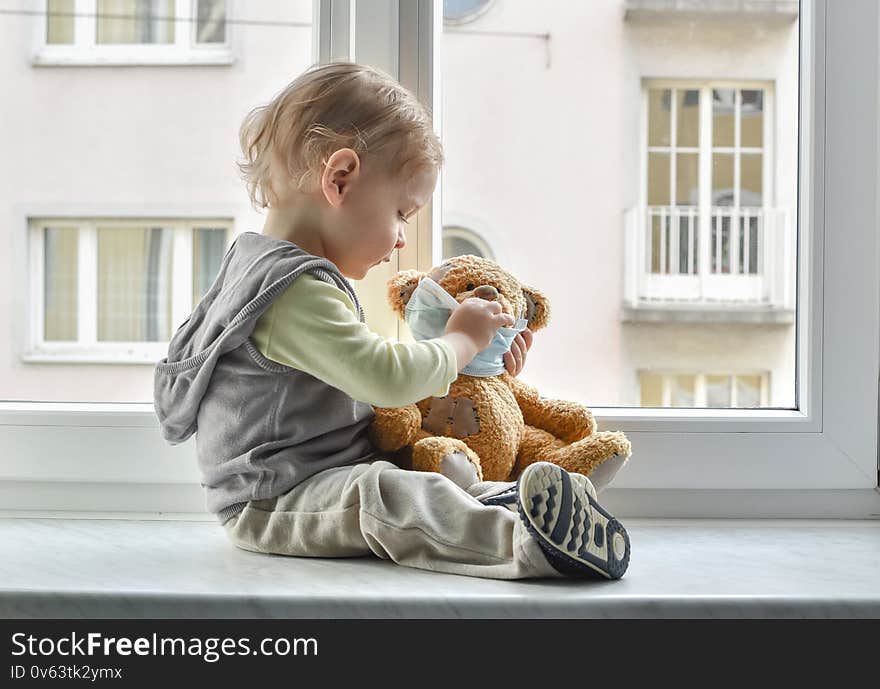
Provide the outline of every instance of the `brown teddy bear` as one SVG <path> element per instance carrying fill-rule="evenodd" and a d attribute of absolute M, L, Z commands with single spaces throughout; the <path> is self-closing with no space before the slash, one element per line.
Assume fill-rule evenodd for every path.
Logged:
<path fill-rule="evenodd" d="M 494 368 L 483 366 L 471 376 L 465 368 L 443 398 L 431 397 L 401 408 L 375 408 L 375 416 L 368 433 L 377 449 L 391 454 L 393 461 L 405 468 L 443 473 L 460 484 L 461 465 L 479 481 L 514 481 L 529 464 L 539 461 L 549 461 L 569 471 L 590 475 L 607 460 L 613 460 L 596 475 L 606 473 L 606 481 L 631 455 L 631 444 L 622 432 L 598 432 L 593 415 L 586 407 L 574 402 L 542 398 L 536 389 L 507 373 L 502 364 Z M 550 313 L 549 301 L 537 290 L 523 284 L 492 260 L 471 255 L 453 257 L 427 273 L 411 270 L 399 272 L 388 283 L 388 297 L 393 310 L 404 319 L 413 294 L 424 278 L 429 277 L 414 302 L 430 287 L 436 296 L 452 305 L 474 296 L 499 302 L 504 312 L 520 319 L 517 324 L 535 331 L 547 326 Z M 411 318 L 406 318 L 417 340 L 431 336 L 417 333 Z M 444 320 L 436 326 L 436 336 L 442 334 Z M 515 335 L 514 329 L 503 329 L 510 339 Z"/>

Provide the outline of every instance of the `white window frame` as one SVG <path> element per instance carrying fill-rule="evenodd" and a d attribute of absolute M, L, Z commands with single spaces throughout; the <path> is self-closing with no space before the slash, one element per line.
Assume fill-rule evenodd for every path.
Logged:
<path fill-rule="evenodd" d="M 792 322 L 794 317 L 794 208 L 776 206 L 775 84 L 772 80 L 672 79 L 645 78 L 642 83 L 639 142 L 640 146 L 639 203 L 625 211 L 625 300 L 630 316 L 657 308 L 668 311 L 672 320 L 687 314 L 712 311 L 724 319 L 759 319 L 772 322 Z M 733 146 L 715 146 L 713 140 L 713 109 L 712 92 L 716 89 L 734 89 L 737 116 Z M 740 137 L 740 90 L 759 90 L 763 92 L 762 146 L 742 147 Z M 677 92 L 698 91 L 700 97 L 698 142 L 696 146 L 679 146 L 677 141 L 676 104 Z M 648 145 L 650 90 L 672 90 L 669 145 Z M 735 200 L 732 206 L 717 206 L 712 199 L 713 154 L 728 154 L 734 157 Z M 676 205 L 677 154 L 697 155 L 699 196 L 695 205 Z M 740 161 L 743 154 L 761 154 L 762 186 L 760 206 L 741 205 Z M 649 154 L 661 154 L 669 157 L 669 205 L 649 205 Z M 727 273 L 716 269 L 722 262 L 721 242 L 712 243 L 713 227 L 721 227 L 722 218 L 729 218 L 730 236 Z M 749 262 L 751 232 L 738 229 L 750 227 L 753 218 L 758 228 L 759 246 L 754 265 Z M 680 241 L 677 226 L 685 219 L 688 229 L 687 262 L 680 264 Z M 653 243 L 654 222 L 669 231 L 661 231 L 657 248 Z M 655 270 L 655 248 L 659 255 L 659 270 Z M 744 258 L 739 252 L 742 238 Z"/>
<path fill-rule="evenodd" d="M 196 9 L 197 0 L 174 0 L 175 38 L 174 43 L 162 44 L 96 44 L 97 24 L 97 0 L 75 0 L 74 44 L 47 44 L 47 0 L 34 0 L 40 11 L 35 15 L 34 28 L 34 50 L 31 60 L 32 66 L 117 66 L 158 65 L 231 65 L 235 62 L 234 51 L 234 0 L 226 0 L 226 26 L 224 43 L 196 43 L 197 18 Z"/>
<path fill-rule="evenodd" d="M 194 232 L 197 228 L 216 227 L 225 229 L 226 249 L 230 246 L 233 221 L 229 218 L 101 218 L 41 217 L 28 219 L 30 293 L 26 332 L 27 338 L 22 349 L 21 360 L 27 363 L 97 363 L 153 365 L 167 353 L 168 341 L 147 342 L 97 341 L 98 266 L 98 227 L 108 223 L 115 227 L 139 228 L 159 226 L 172 232 L 172 266 L 171 275 L 172 311 L 171 315 L 172 331 L 189 316 L 193 308 L 192 299 L 193 276 L 192 265 Z M 77 341 L 48 341 L 44 339 L 45 304 L 44 283 L 44 226 L 78 230 L 77 294 L 78 336 Z"/>
<path fill-rule="evenodd" d="M 828 516 L 866 518 L 880 514 L 877 484 L 878 371 L 880 364 L 880 282 L 878 278 L 878 121 L 878 35 L 880 5 L 806 0 L 802 5 L 799 222 L 806 231 L 799 232 L 797 409 L 680 410 L 594 407 L 600 428 L 625 430 L 634 445 L 634 456 L 604 500 L 614 509 L 629 516 Z M 162 441 L 151 404 L 65 404 L 0 402 L 0 500 L 8 513 L 54 510 L 64 514 L 107 513 L 136 516 L 186 512 L 207 520 L 192 441 L 172 448 Z M 376 58 L 439 114 L 439 61 L 432 60 L 442 21 L 441 0 L 370 0 L 370 13 L 357 13 L 356 0 L 318 0 L 316 7 L 317 54 L 323 59 L 347 56 L 364 61 Z M 401 256 L 401 268 L 431 266 L 440 254 L 440 187 L 431 202 L 417 217 L 415 232 Z"/>
<path fill-rule="evenodd" d="M 729 378 L 730 386 L 731 408 L 737 408 L 737 391 L 736 382 L 738 376 L 758 376 L 760 381 L 760 407 L 766 407 L 769 403 L 769 391 L 770 371 L 740 371 L 736 372 L 722 371 L 694 372 L 689 370 L 675 371 L 667 369 L 660 370 L 642 369 L 637 372 L 639 377 L 640 398 L 642 386 L 641 375 L 646 374 L 661 376 L 662 394 L 662 407 L 674 408 L 672 404 L 672 382 L 674 377 L 681 376 L 686 376 L 694 378 L 694 406 L 705 408 L 707 397 L 707 376 L 721 376 Z"/>
<path fill-rule="evenodd" d="M 699 161 L 699 186 L 701 197 L 704 190 L 708 191 L 709 207 L 714 206 L 711 202 L 712 166 L 711 159 L 714 152 L 735 155 L 735 170 L 738 170 L 741 154 L 758 153 L 762 155 L 762 208 L 771 205 L 775 196 L 774 185 L 774 159 L 775 153 L 773 139 L 775 116 L 774 110 L 775 84 L 771 81 L 660 79 L 643 80 L 642 105 L 644 127 L 648 127 L 648 91 L 653 90 L 698 91 L 700 100 L 698 146 L 682 146 L 677 144 L 677 127 L 674 115 L 670 117 L 670 144 L 666 146 L 649 145 L 647 131 L 639 133 L 642 144 L 642 174 L 640 184 L 642 204 L 647 204 L 648 170 L 647 162 L 649 153 L 661 153 L 670 155 L 670 165 L 674 172 L 676 164 L 675 154 L 684 153 L 697 154 Z M 715 146 L 712 139 L 712 91 L 730 89 L 736 90 L 736 113 L 735 140 L 733 146 Z M 740 144 L 740 90 L 761 90 L 763 94 L 763 112 L 762 147 L 745 147 Z M 670 173 L 670 198 L 674 200 L 668 205 L 675 205 L 675 175 Z M 740 187 L 736 187 L 737 200 L 735 204 L 738 208 Z"/>

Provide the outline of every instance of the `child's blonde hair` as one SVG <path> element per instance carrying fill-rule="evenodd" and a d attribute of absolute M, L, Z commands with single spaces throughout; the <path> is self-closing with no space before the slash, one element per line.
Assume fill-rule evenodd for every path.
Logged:
<path fill-rule="evenodd" d="M 337 62 L 312 67 L 296 78 L 268 103 L 255 108 L 247 114 L 240 128 L 239 137 L 244 159 L 236 163 L 246 184 L 252 205 L 258 210 L 269 206 L 278 196 L 272 184 L 273 171 L 281 163 L 298 190 L 309 181 L 319 181 L 323 163 L 338 148 L 351 148 L 363 158 L 368 155 L 388 171 L 396 174 L 411 166 L 429 165 L 438 168 L 443 163 L 442 145 L 433 130 L 429 112 L 415 97 L 389 76 L 371 67 L 348 62 Z"/>

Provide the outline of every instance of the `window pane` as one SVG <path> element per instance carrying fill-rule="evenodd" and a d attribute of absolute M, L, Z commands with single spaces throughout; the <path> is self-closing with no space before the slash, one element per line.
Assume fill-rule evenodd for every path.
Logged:
<path fill-rule="evenodd" d="M 699 180 L 698 155 L 694 153 L 685 153 L 676 155 L 676 205 L 697 206 L 699 202 Z"/>
<path fill-rule="evenodd" d="M 671 146 L 671 116 L 670 112 L 671 96 L 671 89 L 650 89 L 648 93 L 649 105 L 648 120 L 649 146 Z"/>
<path fill-rule="evenodd" d="M 717 147 L 731 147 L 735 145 L 735 89 L 714 89 L 713 94 L 713 116 L 712 120 L 713 136 L 713 145 Z"/>
<path fill-rule="evenodd" d="M 724 375 L 706 375 L 706 406 L 710 408 L 727 408 L 731 406 L 731 377 Z"/>
<path fill-rule="evenodd" d="M 483 256 L 483 254 L 477 245 L 464 237 L 458 236 L 448 236 L 444 234 L 443 241 L 443 260 L 456 256 L 467 255 Z"/>
<path fill-rule="evenodd" d="M 173 237 L 170 230 L 156 227 L 144 228 L 98 227 L 98 341 L 144 342 L 170 340 L 171 328 L 171 277 Z"/>
<path fill-rule="evenodd" d="M 175 43 L 174 0 L 97 0 L 96 39 L 97 44 L 162 44 Z"/>
<path fill-rule="evenodd" d="M 72 44 L 74 40 L 74 29 L 75 21 L 73 16 L 75 9 L 75 0 L 48 0 L 47 7 L 47 33 L 46 40 L 48 44 Z"/>
<path fill-rule="evenodd" d="M 695 387 L 696 377 L 689 375 L 676 375 L 670 377 L 671 399 L 671 406 L 676 407 L 695 407 Z"/>
<path fill-rule="evenodd" d="M 193 234 L 193 280 L 192 303 L 193 309 L 211 287 L 217 275 L 224 256 L 226 252 L 226 228 L 195 228 Z"/>
<path fill-rule="evenodd" d="M 712 206 L 730 206 L 734 205 L 735 193 L 734 170 L 734 154 L 717 154 L 713 154 L 712 181 Z"/>
<path fill-rule="evenodd" d="M 444 21 L 451 24 L 461 24 L 474 20 L 487 10 L 493 0 L 443 0 L 443 11 Z"/>
<path fill-rule="evenodd" d="M 697 147 L 699 143 L 699 90 L 684 90 L 678 89 L 676 98 L 677 106 L 677 147 Z"/>
<path fill-rule="evenodd" d="M 53 209 L 50 218 L 35 213 L 25 219 L 28 242 L 0 242 L 0 263 L 19 287 L 0 303 L 0 323 L 9 324 L 0 343 L 0 399 L 49 402 L 152 403 L 153 366 L 167 351 L 167 340 L 190 313 L 195 297 L 209 290 L 223 255 L 218 229 L 226 230 L 226 247 L 243 231 L 261 232 L 265 214 L 251 208 L 248 191 L 234 164 L 242 157 L 237 135 L 245 114 L 267 101 L 312 64 L 313 0 L 262 2 L 218 0 L 100 1 L 30 0 L 16 4 L 49 13 L 46 41 L 85 40 L 94 32 L 101 52 L 123 56 L 149 52 L 167 56 L 197 39 L 209 51 L 233 37 L 224 20 L 238 8 L 242 22 L 236 26 L 235 68 L 141 67 L 34 69 L 29 60 L 2 60 L 0 83 L 14 85 L 13 126 L 3 128 L 2 207 L 22 201 L 27 207 Z M 18 47 L 37 16 L 0 22 L 0 42 Z M 17 264 L 23 247 L 40 249 L 44 257 Z M 43 335 L 44 348 L 25 350 L 29 332 Z M 25 233 L 16 220 L 5 223 L 6 237 Z M 366 313 L 388 306 L 383 293 Z M 52 10 L 83 13 L 77 18 L 50 15 Z M 28 360 L 32 356 L 53 357 L 51 365 Z M 78 45 L 48 45 L 70 52 Z M 193 21 L 166 21 L 177 14 Z M 80 26 L 93 30 L 74 36 Z"/>
<path fill-rule="evenodd" d="M 737 407 L 744 408 L 754 408 L 760 406 L 761 377 L 757 375 L 749 376 L 744 376 L 736 375 L 737 397 Z"/>
<path fill-rule="evenodd" d="M 668 206 L 670 203 L 670 155 L 665 153 L 648 153 L 648 190 L 647 201 L 649 206 Z"/>
<path fill-rule="evenodd" d="M 226 5 L 225 0 L 198 0 L 197 32 L 196 37 L 197 43 L 224 43 L 226 39 Z"/>
<path fill-rule="evenodd" d="M 763 90 L 742 90 L 741 95 L 742 100 L 741 111 L 741 147 L 763 147 L 763 127 L 764 123 L 763 110 Z"/>
<path fill-rule="evenodd" d="M 772 360 L 771 407 L 791 408 L 795 399 L 796 311 L 789 295 L 796 295 L 798 164 L 799 18 L 754 10 L 758 2 L 629 2 L 625 0 L 594 2 L 498 2 L 476 22 L 480 32 L 445 26 L 442 37 L 442 134 L 445 153 L 441 214 L 444 227 L 474 217 L 506 269 L 547 296 L 552 310 L 552 333 L 537 335 L 527 363 L 527 378 L 547 397 L 576 400 L 588 406 L 724 405 L 737 402 L 731 376 L 738 371 L 758 371 Z M 629 12 L 634 4 L 664 5 L 660 13 Z M 583 350 L 590 353 L 574 371 L 563 363 Z M 726 6 L 724 13 L 693 8 L 701 4 Z M 657 379 L 643 376 L 665 374 L 661 400 Z M 762 133 L 774 125 L 773 147 Z M 601 42 L 581 40 L 584 35 L 603 36 Z M 589 307 L 574 294 L 591 294 Z"/>
<path fill-rule="evenodd" d="M 78 330 L 78 231 L 74 229 L 57 229 L 46 227 L 43 233 L 44 271 L 44 341 L 76 341 Z"/>
<path fill-rule="evenodd" d="M 641 406 L 650 407 L 659 407 L 663 406 L 663 376 L 658 374 L 643 372 L 640 375 L 641 400 L 640 401 Z"/>
<path fill-rule="evenodd" d="M 740 162 L 741 173 L 740 205 L 744 207 L 759 207 L 762 205 L 763 193 L 763 176 L 762 166 L 763 162 L 761 154 L 752 154 L 742 153 Z"/>

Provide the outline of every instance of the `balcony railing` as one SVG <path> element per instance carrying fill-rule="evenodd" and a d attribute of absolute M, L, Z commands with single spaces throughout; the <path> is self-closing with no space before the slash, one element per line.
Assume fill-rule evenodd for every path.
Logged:
<path fill-rule="evenodd" d="M 625 306 L 631 309 L 681 306 L 690 310 L 701 306 L 711 309 L 741 309 L 794 311 L 794 249 L 792 229 L 787 209 L 712 207 L 709 213 L 701 215 L 697 207 L 676 207 L 640 206 L 629 209 L 625 215 Z"/>

